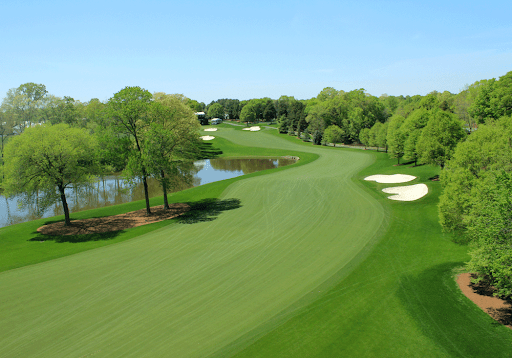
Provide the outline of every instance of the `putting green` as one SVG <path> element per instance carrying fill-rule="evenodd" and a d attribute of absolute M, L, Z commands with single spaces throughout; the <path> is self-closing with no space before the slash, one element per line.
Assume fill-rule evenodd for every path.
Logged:
<path fill-rule="evenodd" d="M 236 198 L 241 201 L 241 208 L 223 212 L 215 221 L 172 225 L 125 242 L 6 272 L 0 274 L 0 357 L 154 357 L 158 356 L 203 357 L 218 351 L 243 336 L 264 334 L 282 320 L 293 316 L 293 310 L 314 300 L 329 281 L 350 271 L 350 263 L 376 241 L 377 234 L 384 221 L 384 211 L 379 202 L 351 181 L 352 176 L 373 161 L 373 157 L 361 152 L 337 151 L 319 147 L 305 147 L 263 132 L 250 132 L 224 128 L 215 135 L 243 145 L 315 152 L 320 155 L 319 159 L 307 165 L 236 182 L 227 188 L 220 199 Z"/>

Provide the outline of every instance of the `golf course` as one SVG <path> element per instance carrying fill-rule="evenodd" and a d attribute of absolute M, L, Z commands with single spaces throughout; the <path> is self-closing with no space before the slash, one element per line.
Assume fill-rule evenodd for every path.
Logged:
<path fill-rule="evenodd" d="M 0 229 L 0 357 L 418 357 L 512 357 L 512 331 L 493 320 L 462 294 L 454 280 L 468 258 L 466 246 L 454 243 L 439 225 L 437 205 L 442 183 L 430 180 L 441 169 L 428 165 L 393 165 L 397 161 L 382 152 L 311 145 L 263 126 L 261 131 L 243 131 L 241 127 L 222 124 L 209 143 L 223 151 L 223 156 L 299 156 L 296 164 L 196 187 L 168 196 L 171 203 L 191 203 L 215 199 L 219 210 L 187 221 L 177 218 L 114 233 L 79 237 L 75 240 L 45 236 L 36 232 L 38 227 L 64 217 L 37 220 Z M 364 181 L 366 176 L 381 174 L 405 174 L 417 177 L 408 184 L 427 184 L 429 194 L 417 200 L 408 202 L 388 200 L 382 189 L 399 185 Z M 118 214 L 144 208 L 143 201 L 71 214 L 71 220 Z M 161 205 L 162 197 L 152 199 L 152 205 Z"/>

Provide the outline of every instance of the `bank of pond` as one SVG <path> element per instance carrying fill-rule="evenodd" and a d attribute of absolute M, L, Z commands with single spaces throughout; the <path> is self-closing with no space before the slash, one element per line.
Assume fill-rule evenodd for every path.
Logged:
<path fill-rule="evenodd" d="M 263 170 L 275 168 L 295 163 L 297 159 L 291 158 L 216 158 L 197 161 L 185 172 L 171 180 L 171 188 L 168 192 L 174 192 L 201 185 Z M 125 180 L 121 174 L 102 176 L 94 183 L 66 189 L 66 195 L 71 213 L 75 212 L 136 201 L 144 199 L 144 192 L 142 182 L 138 180 L 130 182 Z M 45 199 L 42 195 L 6 197 L 0 192 L 0 227 L 3 227 L 32 220 L 62 215 L 63 211 L 60 200 L 54 201 L 51 205 L 45 204 Z M 157 180 L 151 178 L 148 182 L 150 197 L 161 196 L 162 192 L 161 186 Z"/>

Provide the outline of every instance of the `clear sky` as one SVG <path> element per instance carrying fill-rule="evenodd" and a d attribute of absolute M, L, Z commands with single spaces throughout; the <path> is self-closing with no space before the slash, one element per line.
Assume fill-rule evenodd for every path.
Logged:
<path fill-rule="evenodd" d="M 246 99 L 286 95 L 301 99 L 315 97 L 325 86 L 347 91 L 363 88 L 372 95 L 423 95 L 435 90 L 457 93 L 466 85 L 482 79 L 497 78 L 512 70 L 512 1 L 465 1 L 439 0 L 423 1 L 246 1 L 130 1 L 21 1 L 1 0 L 0 5 L 0 99 L 11 89 L 27 82 L 43 83 L 50 93 L 60 97 L 69 96 L 82 101 L 98 98 L 104 101 L 126 86 L 140 86 L 152 92 L 181 93 L 190 98 L 207 103 L 222 98 Z"/>

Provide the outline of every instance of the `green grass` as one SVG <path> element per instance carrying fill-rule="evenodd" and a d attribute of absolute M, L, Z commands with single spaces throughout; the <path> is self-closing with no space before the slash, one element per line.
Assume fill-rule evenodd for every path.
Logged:
<path fill-rule="evenodd" d="M 271 128 L 260 133 L 241 131 L 221 125 L 214 141 L 228 154 L 256 155 L 267 151 L 254 148 L 300 154 L 302 165 L 220 182 L 174 194 L 173 201 L 192 201 L 217 197 L 221 200 L 239 200 L 241 207 L 223 211 L 213 220 L 187 224 L 171 222 L 150 232 L 134 234 L 131 240 L 0 273 L 0 356 L 41 357 L 95 356 L 152 357 L 156 356 L 325 357 L 355 356 L 384 357 L 428 357 L 511 356 L 512 338 L 509 330 L 494 323 L 459 292 L 453 279 L 454 270 L 466 259 L 466 247 L 454 245 L 439 229 L 436 206 L 440 183 L 427 180 L 437 172 L 430 166 L 397 166 L 382 153 L 312 146 L 289 136 L 279 136 Z M 380 190 L 385 185 L 362 181 L 367 174 L 410 173 L 429 186 L 430 194 L 416 202 L 390 202 Z M 31 240 L 30 245 L 48 245 Z M 0 244 L 6 233 L 2 228 Z"/>
<path fill-rule="evenodd" d="M 28 222 L 0 228 L 0 272 L 29 265 L 38 263 L 127 240 L 169 225 L 175 224 L 177 220 L 169 220 L 118 232 L 110 233 L 70 236 L 59 236 L 43 235 L 37 232 L 37 228 L 48 223 L 64 220 L 64 215 L 51 218 L 45 218 Z M 280 171 L 288 168 L 282 167 L 208 184 L 169 195 L 169 203 L 194 202 L 209 198 L 218 198 L 227 187 L 236 181 Z M 270 156 L 301 155 L 302 160 L 293 166 L 300 166 L 315 160 L 318 156 L 314 154 L 262 148 L 238 146 L 220 137 L 216 146 L 222 148 L 223 154 L 219 157 L 236 156 Z M 83 219 L 121 214 L 145 208 L 145 201 L 139 201 L 79 212 L 70 214 L 72 220 Z M 163 201 L 162 196 L 149 199 L 151 206 L 162 205 Z"/>

